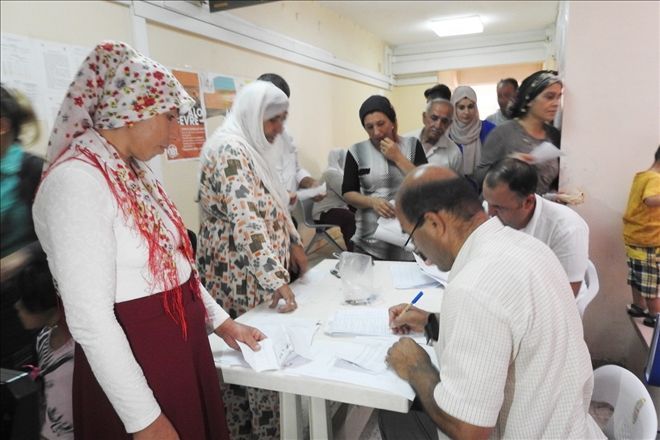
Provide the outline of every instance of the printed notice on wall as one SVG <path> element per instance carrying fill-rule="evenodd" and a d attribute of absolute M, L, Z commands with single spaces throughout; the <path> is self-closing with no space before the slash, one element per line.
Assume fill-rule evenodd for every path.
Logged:
<path fill-rule="evenodd" d="M 173 75 L 177 78 L 187 92 L 195 101 L 195 103 L 189 112 L 179 115 L 178 124 L 174 125 L 170 133 L 170 144 L 167 150 L 167 159 L 171 161 L 176 160 L 197 159 L 199 156 L 204 143 L 206 139 L 205 116 L 200 97 L 200 82 L 198 73 L 178 70 L 172 70 Z"/>

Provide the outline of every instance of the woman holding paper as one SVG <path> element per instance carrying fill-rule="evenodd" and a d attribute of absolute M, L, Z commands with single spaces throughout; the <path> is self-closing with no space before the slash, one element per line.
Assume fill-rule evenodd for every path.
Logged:
<path fill-rule="evenodd" d="M 397 123 L 395 110 L 387 98 L 377 95 L 373 95 L 363 102 L 359 110 L 360 121 L 370 138 L 350 146 L 346 159 L 342 189 L 343 196 L 347 203 L 356 208 L 356 231 L 352 239 L 354 243 L 356 251 L 370 255 L 376 259 L 413 261 L 412 254 L 401 247 L 375 238 L 379 218 L 391 219 L 395 217 L 392 201 L 405 175 L 419 165 L 427 163 L 426 155 L 420 142 L 416 138 L 399 136 L 397 132 Z"/>
<path fill-rule="evenodd" d="M 243 87 L 237 94 L 230 112 L 222 125 L 206 142 L 201 153 L 199 200 L 201 211 L 201 220 L 197 261 L 202 280 L 210 292 L 234 318 L 267 301 L 273 309 L 281 299 L 285 302 L 277 308 L 279 312 L 291 312 L 297 308 L 294 294 L 289 285 L 290 277 L 289 270 L 301 274 L 306 271 L 307 262 L 300 238 L 288 213 L 288 194 L 269 165 L 268 154 L 276 137 L 282 132 L 289 104 L 285 93 L 269 82 L 256 81 Z M 279 438 L 279 404 L 278 393 L 259 389 L 228 386 L 222 389 L 232 438 L 248 438 L 252 435 L 262 438 Z"/>
<path fill-rule="evenodd" d="M 34 224 L 60 294 L 70 332 L 76 342 L 73 383 L 73 410 L 75 437 L 83 439 L 219 439 L 228 438 L 223 405 L 207 333 L 213 331 L 235 348 L 239 340 L 257 349 L 256 340 L 265 337 L 256 329 L 234 322 L 204 289 L 195 270 L 191 246 L 182 218 L 146 162 L 165 151 L 169 143 L 169 134 L 180 114 L 190 108 L 193 101 L 167 69 L 121 42 L 106 41 L 96 46 L 83 63 L 68 90 L 53 128 L 47 151 L 48 164 L 34 203 Z"/>
<path fill-rule="evenodd" d="M 515 99 L 509 110 L 513 119 L 500 125 L 492 131 L 482 148 L 481 161 L 475 173 L 476 178 L 480 186 L 490 166 L 509 155 L 513 153 L 524 153 L 520 158 L 524 160 L 532 160 L 525 155 L 544 142 L 548 142 L 560 148 L 560 131 L 551 125 L 560 107 L 563 85 L 556 71 L 544 70 L 532 74 L 522 82 Z M 556 190 L 558 185 L 559 162 L 557 158 L 536 164 L 539 180 L 537 190 L 538 194 L 544 194 L 552 190 Z"/>

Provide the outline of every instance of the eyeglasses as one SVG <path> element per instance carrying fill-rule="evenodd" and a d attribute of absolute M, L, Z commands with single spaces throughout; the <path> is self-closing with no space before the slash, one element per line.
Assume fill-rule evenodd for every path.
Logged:
<path fill-rule="evenodd" d="M 425 213 L 422 213 L 410 233 L 408 238 L 404 244 L 404 249 L 410 243 L 416 230 L 422 225 L 425 219 Z"/>

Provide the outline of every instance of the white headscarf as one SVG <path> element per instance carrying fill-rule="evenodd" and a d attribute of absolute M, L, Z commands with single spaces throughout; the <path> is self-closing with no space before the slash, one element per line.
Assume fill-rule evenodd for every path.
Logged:
<path fill-rule="evenodd" d="M 347 151 L 347 150 L 339 148 L 331 150 L 328 154 L 328 169 L 337 170 L 343 174 Z"/>
<path fill-rule="evenodd" d="M 477 104 L 477 97 L 475 92 L 470 86 L 459 86 L 453 92 L 451 98 L 451 102 L 454 107 L 453 118 L 453 122 L 449 129 L 449 135 L 453 141 L 463 146 L 463 154 L 464 174 L 468 175 L 472 175 L 476 167 L 480 162 L 481 148 L 480 134 L 482 125 L 479 115 Z M 474 119 L 467 124 L 460 121 L 457 116 L 456 104 L 466 97 L 475 104 L 476 112 Z"/>
<path fill-rule="evenodd" d="M 270 82 L 256 81 L 245 85 L 237 94 L 231 109 L 223 124 L 213 135 L 212 140 L 206 145 L 217 145 L 228 139 L 236 139 L 247 146 L 246 150 L 255 168 L 255 172 L 284 213 L 288 212 L 288 194 L 268 162 L 269 152 L 273 147 L 266 138 L 263 129 L 263 122 L 288 110 L 289 103 L 286 95 Z"/>

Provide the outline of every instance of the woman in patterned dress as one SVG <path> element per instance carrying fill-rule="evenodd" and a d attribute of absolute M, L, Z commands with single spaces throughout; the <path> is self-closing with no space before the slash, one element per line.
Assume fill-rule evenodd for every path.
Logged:
<path fill-rule="evenodd" d="M 256 80 L 239 91 L 229 114 L 223 124 L 204 145 L 201 158 L 200 189 L 201 222 L 197 263 L 202 280 L 209 291 L 228 312 L 234 318 L 267 301 L 280 312 L 291 312 L 297 307 L 294 295 L 289 285 L 290 279 L 289 271 L 303 273 L 308 266 L 300 238 L 287 211 L 288 196 L 269 165 L 269 147 L 282 131 L 288 108 L 288 99 L 284 93 L 271 83 Z M 224 386 L 223 395 L 226 407 L 231 438 L 279 438 L 279 400 L 277 392 L 233 386 Z M 278 306 L 280 298 L 284 303 Z"/>

